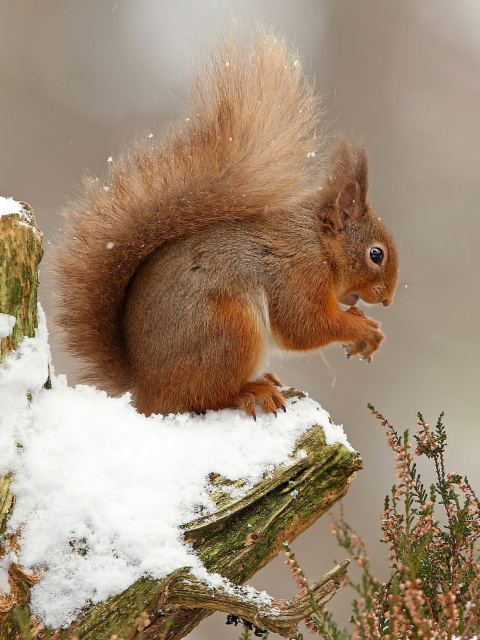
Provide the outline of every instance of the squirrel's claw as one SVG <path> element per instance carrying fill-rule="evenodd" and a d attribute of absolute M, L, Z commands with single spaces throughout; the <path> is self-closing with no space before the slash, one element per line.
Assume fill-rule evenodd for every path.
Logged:
<path fill-rule="evenodd" d="M 234 401 L 234 405 L 244 410 L 249 415 L 256 419 L 256 401 L 258 398 L 263 413 L 272 413 L 277 417 L 277 410 L 281 408 L 285 411 L 285 399 L 277 389 L 272 381 L 263 379 L 246 383 L 241 389 Z"/>
<path fill-rule="evenodd" d="M 351 356 L 349 345 L 345 344 L 341 344 L 341 346 L 344 350 L 345 352 L 345 356 L 348 360 Z"/>
<path fill-rule="evenodd" d="M 352 330 L 352 342 L 342 346 L 346 351 L 346 357 L 349 358 L 352 356 L 358 355 L 368 363 L 370 363 L 374 352 L 378 349 L 385 336 L 380 329 L 380 322 L 366 316 L 359 310 L 355 307 L 351 307 L 346 313 L 355 317 L 355 324 Z"/>

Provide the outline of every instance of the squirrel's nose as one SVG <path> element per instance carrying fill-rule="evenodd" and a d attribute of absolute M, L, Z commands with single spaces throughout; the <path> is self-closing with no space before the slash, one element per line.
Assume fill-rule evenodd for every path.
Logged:
<path fill-rule="evenodd" d="M 383 302 L 383 306 L 387 307 L 391 305 L 392 301 L 391 299 L 385 299 Z"/>

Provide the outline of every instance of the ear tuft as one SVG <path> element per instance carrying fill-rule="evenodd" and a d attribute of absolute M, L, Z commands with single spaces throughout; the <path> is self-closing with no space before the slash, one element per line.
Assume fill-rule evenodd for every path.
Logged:
<path fill-rule="evenodd" d="M 336 227 L 338 231 L 342 231 L 347 220 L 358 218 L 366 211 L 366 200 L 368 185 L 368 163 L 365 149 L 362 144 L 357 144 L 353 150 L 342 136 L 332 154 L 330 168 L 327 180 L 337 216 Z"/>
<path fill-rule="evenodd" d="M 364 208 L 366 207 L 366 203 L 368 187 L 368 163 L 366 150 L 363 144 L 357 144 L 354 152 L 355 162 L 355 174 L 359 189 L 359 197 L 360 205 Z"/>
<path fill-rule="evenodd" d="M 333 182 L 338 180 L 344 181 L 347 176 L 351 179 L 355 176 L 355 161 L 351 150 L 345 138 L 341 136 L 331 156 L 331 167 L 330 178 Z"/>

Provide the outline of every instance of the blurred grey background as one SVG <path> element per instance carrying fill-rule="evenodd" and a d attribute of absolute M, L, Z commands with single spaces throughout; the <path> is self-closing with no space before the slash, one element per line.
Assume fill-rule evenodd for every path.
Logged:
<path fill-rule="evenodd" d="M 274 370 L 289 384 L 308 391 L 346 429 L 351 444 L 361 452 L 365 465 L 344 502 L 347 519 L 367 542 L 375 572 L 381 579 L 387 576 L 386 550 L 382 544 L 379 517 L 385 496 L 394 480 L 394 464 L 381 428 L 365 407 L 370 401 L 399 428 L 413 430 L 418 409 L 432 423 L 443 409 L 450 440 L 447 468 L 467 474 L 478 491 L 480 485 L 478 416 L 480 405 L 478 382 L 479 358 L 480 218 L 480 3 L 476 0 L 361 0 L 175 0 L 0 0 L 0 194 L 29 202 L 34 209 L 47 249 L 59 226 L 58 210 L 74 192 L 84 171 L 103 174 L 108 156 L 115 156 L 137 133 L 159 132 L 164 123 L 179 116 L 185 82 L 199 46 L 235 26 L 242 31 L 259 20 L 281 31 L 299 50 L 305 66 L 326 98 L 327 118 L 334 130 L 365 138 L 370 162 L 372 203 L 397 240 L 400 256 L 400 282 L 394 307 L 369 309 L 368 313 L 381 321 L 388 340 L 369 366 L 359 360 L 346 360 L 340 347 L 278 363 Z M 294 543 L 294 551 L 312 582 L 345 556 L 330 535 L 327 515 Z M 296 590 L 281 557 L 255 576 L 250 583 L 278 597 L 290 597 Z M 217 613 L 189 636 L 195 640 L 238 638 L 238 630 L 223 626 L 225 617 Z M 59 350 L 51 324 L 54 366 L 74 383 L 75 363 Z M 329 606 L 346 624 L 351 595 L 344 589 Z M 42 270 L 41 300 L 50 317 L 52 308 L 45 276 L 46 263 Z"/>

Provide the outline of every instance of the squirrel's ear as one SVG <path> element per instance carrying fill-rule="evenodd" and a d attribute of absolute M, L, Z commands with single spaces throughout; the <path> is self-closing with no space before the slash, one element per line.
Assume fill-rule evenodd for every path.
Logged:
<path fill-rule="evenodd" d="M 355 174 L 355 161 L 351 150 L 347 142 L 344 137 L 341 137 L 332 153 L 331 160 L 331 169 L 330 176 L 333 181 L 344 181 L 346 177 L 354 178 Z"/>
<path fill-rule="evenodd" d="M 366 208 L 366 196 L 368 184 L 368 166 L 365 150 L 362 145 L 357 145 L 354 152 L 342 136 L 332 154 L 328 183 L 333 191 L 335 200 L 336 222 L 337 231 L 343 231 L 347 220 L 358 218 L 362 215 Z"/>
<path fill-rule="evenodd" d="M 362 144 L 358 144 L 355 149 L 354 153 L 355 161 L 355 174 L 359 189 L 359 194 L 358 194 L 360 206 L 366 209 L 366 203 L 368 187 L 368 162 L 365 148 Z"/>
<path fill-rule="evenodd" d="M 354 219 L 359 217 L 363 210 L 359 197 L 359 185 L 355 182 L 350 182 L 342 188 L 337 197 L 335 202 L 337 213 L 337 230 L 341 232 L 347 219 Z"/>

